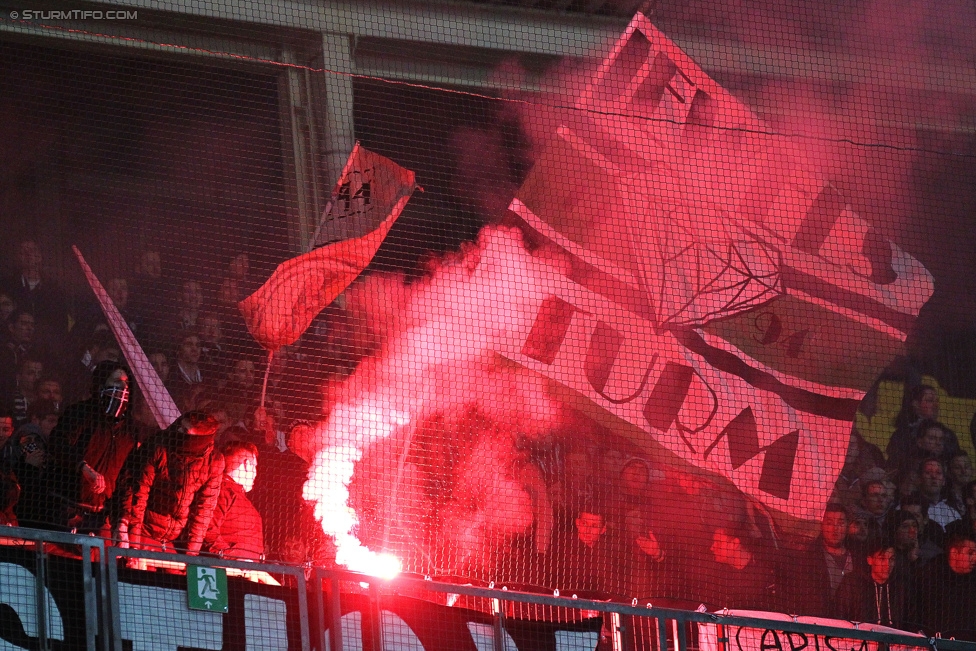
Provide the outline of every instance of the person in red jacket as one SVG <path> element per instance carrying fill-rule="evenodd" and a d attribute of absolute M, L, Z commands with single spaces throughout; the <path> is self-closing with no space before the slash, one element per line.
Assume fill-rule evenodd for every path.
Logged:
<path fill-rule="evenodd" d="M 253 487 L 257 472 L 257 462 L 258 450 L 254 444 L 236 440 L 228 443 L 223 449 L 224 465 L 224 474 L 219 495 L 210 526 L 204 539 L 204 551 L 233 559 L 262 560 L 264 555 L 263 529 L 261 516 L 247 496 Z"/>
<path fill-rule="evenodd" d="M 211 414 L 201 411 L 190 411 L 139 449 L 128 469 L 128 476 L 122 498 L 121 513 L 115 533 L 120 542 L 151 551 L 185 551 L 189 554 L 199 554 L 219 497 L 224 470 L 223 456 L 214 449 L 214 437 L 220 424 Z"/>

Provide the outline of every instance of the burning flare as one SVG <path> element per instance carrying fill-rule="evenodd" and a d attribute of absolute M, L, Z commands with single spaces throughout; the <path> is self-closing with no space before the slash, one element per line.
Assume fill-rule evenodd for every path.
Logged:
<path fill-rule="evenodd" d="M 525 532 L 542 517 L 535 511 L 539 489 L 517 466 L 517 441 L 549 433 L 562 419 L 561 406 L 550 398 L 546 382 L 537 375 L 503 361 L 492 352 L 505 343 L 522 339 L 533 325 L 536 305 L 547 294 L 554 278 L 565 272 L 558 257 L 529 254 L 517 229 L 486 228 L 476 244 L 444 259 L 429 277 L 408 285 L 400 278 L 376 274 L 357 283 L 347 293 L 348 309 L 361 311 L 377 341 L 377 353 L 365 359 L 339 389 L 330 416 L 317 430 L 319 450 L 304 489 L 305 499 L 312 501 L 324 532 L 335 539 L 338 565 L 376 576 L 393 576 L 402 569 L 399 558 L 367 548 L 361 540 L 372 522 L 361 522 L 349 494 L 356 467 L 380 463 L 363 485 L 357 475 L 354 487 L 378 505 L 381 520 L 411 537 L 408 553 L 419 552 L 429 569 L 438 550 L 428 550 L 423 540 L 435 539 L 452 571 L 481 562 L 482 553 L 507 536 Z M 428 456 L 420 466 L 405 461 L 415 435 L 427 420 L 439 414 L 457 415 L 473 409 L 494 425 L 480 429 L 448 428 L 446 436 L 467 456 L 450 469 L 434 467 L 444 461 Z M 448 478 L 451 496 L 431 495 L 408 485 L 418 476 Z M 392 446 L 400 451 L 361 462 L 369 451 Z M 388 549 L 386 533 L 380 542 L 366 535 L 373 546 Z M 414 510 L 437 516 L 423 525 Z M 391 312 L 390 302 L 401 308 Z"/>

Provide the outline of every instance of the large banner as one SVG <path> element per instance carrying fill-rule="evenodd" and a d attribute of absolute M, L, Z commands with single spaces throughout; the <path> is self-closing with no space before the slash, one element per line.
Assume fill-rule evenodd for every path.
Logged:
<path fill-rule="evenodd" d="M 887 645 L 839 636 L 789 632 L 780 630 L 709 624 L 698 624 L 700 651 L 876 651 L 880 648 L 892 651 L 905 651 L 916 648 L 900 645 Z M 920 645 L 924 644 L 926 637 L 917 634 L 868 623 L 853 623 L 849 621 L 810 617 L 794 617 L 778 613 L 754 611 L 723 611 L 723 614 L 760 618 L 768 620 L 816 625 L 834 628 L 885 633 L 918 637 Z"/>
<path fill-rule="evenodd" d="M 569 388 L 626 422 L 686 461 L 729 478 L 740 490 L 773 508 L 802 519 L 818 519 L 842 465 L 857 404 L 878 375 L 899 352 L 921 308 L 934 291 L 932 277 L 920 263 L 877 233 L 813 167 L 795 142 L 775 135 L 742 103 L 721 87 L 639 13 L 571 110 L 563 114 L 509 209 L 524 225 L 571 256 L 571 268 L 561 289 L 539 303 L 536 324 L 519 344 L 498 352 Z"/>

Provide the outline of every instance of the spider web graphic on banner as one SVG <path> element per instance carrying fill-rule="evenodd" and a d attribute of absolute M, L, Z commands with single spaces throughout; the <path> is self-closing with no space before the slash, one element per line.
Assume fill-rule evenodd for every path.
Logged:
<path fill-rule="evenodd" d="M 935 291 L 932 277 L 920 263 L 874 231 L 812 167 L 798 143 L 773 134 L 749 108 L 723 89 L 642 15 L 637 14 L 578 100 L 574 112 L 553 132 L 509 209 L 522 223 L 571 254 L 574 266 L 557 291 L 539 303 L 535 326 L 519 346 L 497 352 L 562 384 L 638 428 L 684 460 L 727 477 L 745 493 L 778 510 L 803 519 L 818 519 L 843 463 L 857 405 L 878 374 L 899 353 L 920 309 Z"/>

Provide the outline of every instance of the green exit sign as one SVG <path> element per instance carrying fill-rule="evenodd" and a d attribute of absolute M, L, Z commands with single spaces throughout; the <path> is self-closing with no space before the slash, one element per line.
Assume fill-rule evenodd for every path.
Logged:
<path fill-rule="evenodd" d="M 188 604 L 190 609 L 227 613 L 228 609 L 227 578 L 226 570 L 221 568 L 187 565 L 187 584 Z"/>

